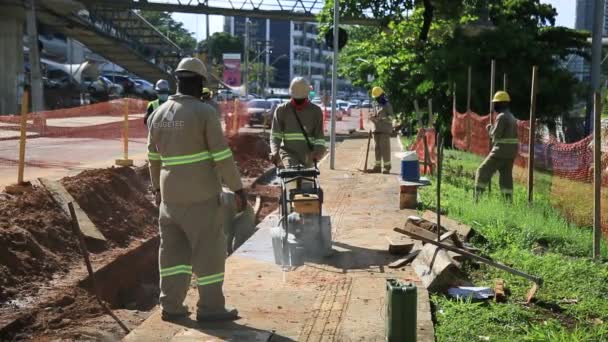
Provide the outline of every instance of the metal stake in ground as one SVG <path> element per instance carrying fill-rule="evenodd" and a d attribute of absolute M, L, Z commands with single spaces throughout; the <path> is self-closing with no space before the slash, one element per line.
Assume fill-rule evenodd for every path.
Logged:
<path fill-rule="evenodd" d="M 440 134 L 437 132 L 437 209 L 437 216 L 436 220 L 437 226 L 437 235 L 438 241 L 440 241 L 441 235 L 441 188 L 442 172 L 443 150 L 443 140 Z"/>
<path fill-rule="evenodd" d="M 130 331 L 127 326 L 110 310 L 101 299 L 90 260 L 88 250 L 85 243 L 84 237 L 80 229 L 79 225 L 74 208 L 73 203 L 69 201 L 68 206 L 71 218 L 71 223 L 73 232 L 76 236 L 78 240 L 80 249 L 82 253 L 87 269 L 96 300 L 97 300 L 103 311 L 113 318 L 123 330 L 127 335 Z"/>
<path fill-rule="evenodd" d="M 594 124 L 593 128 L 594 136 L 594 223 L 593 256 L 595 260 L 599 259 L 601 251 L 601 240 L 602 236 L 601 223 L 601 183 L 602 179 L 601 174 L 601 168 L 602 164 L 601 159 L 601 125 L 602 99 L 600 93 L 595 92 L 594 95 Z"/>
<path fill-rule="evenodd" d="M 530 113 L 529 128 L 528 161 L 528 201 L 530 205 L 533 201 L 534 172 L 534 164 L 535 152 L 534 148 L 536 121 L 535 117 L 536 103 L 536 98 L 538 78 L 538 67 L 533 65 L 532 80 L 531 98 Z"/>

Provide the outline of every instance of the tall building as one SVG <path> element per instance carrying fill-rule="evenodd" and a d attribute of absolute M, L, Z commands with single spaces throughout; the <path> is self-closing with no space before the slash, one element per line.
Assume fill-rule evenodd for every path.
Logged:
<path fill-rule="evenodd" d="M 298 76 L 303 76 L 309 79 L 317 92 L 321 92 L 330 89 L 332 52 L 324 44 L 317 41 L 318 29 L 317 23 L 299 22 L 264 19 L 249 18 L 249 35 L 250 51 L 255 51 L 254 56 L 250 56 L 250 63 L 261 62 L 276 69 L 274 78 L 269 84 L 269 88 L 280 89 L 287 89 L 292 78 Z M 244 36 L 246 17 L 225 17 L 224 31 L 234 35 Z M 350 87 L 349 83 L 343 80 L 339 80 L 339 88 L 346 88 Z M 256 56 L 260 56 L 258 60 L 254 60 Z M 265 53 L 266 48 L 269 53 Z"/>
<path fill-rule="evenodd" d="M 592 31 L 593 27 L 595 0 L 577 0 L 576 5 L 575 29 Z M 584 60 L 582 57 L 574 56 L 568 66 L 569 70 L 580 80 L 584 82 L 590 82 L 590 63 Z M 606 7 L 604 16 L 603 35 L 604 37 L 608 31 L 608 1 L 605 4 Z"/>

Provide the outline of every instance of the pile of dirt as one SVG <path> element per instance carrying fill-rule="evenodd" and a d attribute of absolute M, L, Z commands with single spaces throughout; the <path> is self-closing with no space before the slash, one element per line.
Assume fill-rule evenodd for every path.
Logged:
<path fill-rule="evenodd" d="M 0 208 L 0 304 L 17 296 L 21 297 L 35 295 L 40 286 L 52 278 L 66 273 L 74 262 L 80 262 L 80 254 L 76 239 L 72 232 L 69 218 L 55 202 L 45 188 L 33 187 L 32 191 L 16 196 L 1 193 Z M 104 246 L 96 245 L 91 252 L 102 253 L 116 247 L 125 247 L 133 240 L 152 236 L 157 234 L 158 211 L 150 200 L 146 186 L 131 168 L 112 168 L 86 171 L 74 177 L 63 178 L 62 183 L 108 240 Z"/>
<path fill-rule="evenodd" d="M 44 189 L 35 188 L 31 191 L 15 197 L 1 193 L 0 208 L 0 303 L 3 302 L 21 292 L 23 287 L 31 291 L 35 290 L 29 283 L 42 282 L 51 278 L 54 273 L 66 271 L 68 263 L 78 254 L 77 242 L 73 236 L 68 218 L 47 193 Z"/>
<path fill-rule="evenodd" d="M 234 157 L 242 176 L 245 177 L 257 177 L 264 173 L 268 169 L 272 167 L 272 163 L 267 159 L 270 152 L 270 148 L 264 135 L 256 134 L 240 134 L 228 137 L 228 143 L 233 152 Z"/>
<path fill-rule="evenodd" d="M 157 234 L 158 210 L 152 202 L 148 191 L 148 187 L 132 168 L 124 167 L 85 171 L 74 177 L 67 177 L 62 180 L 63 184 L 110 243 L 124 248 L 133 238 L 140 238 Z"/>
<path fill-rule="evenodd" d="M 258 224 L 262 220 L 267 216 L 276 210 L 279 206 L 279 199 L 281 190 L 280 187 L 272 185 L 266 185 L 256 184 L 248 191 L 250 198 L 250 202 L 255 200 L 256 196 L 260 196 L 261 200 L 261 208 L 256 218 Z"/>

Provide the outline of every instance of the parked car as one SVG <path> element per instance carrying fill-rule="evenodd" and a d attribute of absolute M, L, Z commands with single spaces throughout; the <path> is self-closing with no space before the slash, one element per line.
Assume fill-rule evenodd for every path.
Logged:
<path fill-rule="evenodd" d="M 348 104 L 346 109 L 350 114 L 348 115 L 352 115 L 353 114 L 353 110 L 355 110 L 359 109 L 359 104 L 356 104 L 351 102 L 351 103 Z"/>
<path fill-rule="evenodd" d="M 337 100 L 336 103 L 337 107 L 342 111 L 344 115 L 350 116 L 351 114 L 349 109 L 348 108 L 349 103 L 345 101 L 341 100 Z"/>
<path fill-rule="evenodd" d="M 134 79 L 135 85 L 135 92 L 136 94 L 141 96 L 146 99 L 152 100 L 156 97 L 156 93 L 154 89 L 154 85 L 151 83 L 143 79 Z"/>
<path fill-rule="evenodd" d="M 103 98 L 108 97 L 119 96 L 124 93 L 124 88 L 120 84 L 116 84 L 111 81 L 107 78 L 103 76 L 99 76 L 96 81 L 85 80 L 81 82 L 81 86 L 82 90 L 88 92 L 93 97 L 99 97 Z"/>
<path fill-rule="evenodd" d="M 371 108 L 372 106 L 370 101 L 366 100 L 362 102 L 361 105 L 362 108 Z"/>
<path fill-rule="evenodd" d="M 107 78 L 113 82 L 113 83 L 118 84 L 122 86 L 125 93 L 132 94 L 136 94 L 135 90 L 136 86 L 135 87 L 136 84 L 134 80 L 128 76 L 123 74 L 114 74 L 107 73 L 102 75 Z"/>
<path fill-rule="evenodd" d="M 273 104 L 271 101 L 255 99 L 248 102 L 247 105 L 247 109 L 249 118 L 248 122 L 250 127 L 252 127 L 255 125 L 266 125 L 266 127 L 270 127 L 272 119 L 272 114 Z"/>

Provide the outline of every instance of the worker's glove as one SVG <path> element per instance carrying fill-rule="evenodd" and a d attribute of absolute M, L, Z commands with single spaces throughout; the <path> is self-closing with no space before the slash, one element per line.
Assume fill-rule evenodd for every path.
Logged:
<path fill-rule="evenodd" d="M 235 195 L 236 207 L 238 213 L 242 212 L 246 209 L 247 205 L 247 195 L 244 189 L 240 189 L 240 190 L 235 191 Z"/>
<path fill-rule="evenodd" d="M 487 132 L 488 131 L 491 131 L 492 127 L 491 123 L 490 125 L 489 123 L 486 127 Z"/>
<path fill-rule="evenodd" d="M 160 190 L 156 190 L 154 191 L 155 199 L 155 204 L 158 206 L 160 206 L 161 200 L 161 194 Z"/>

